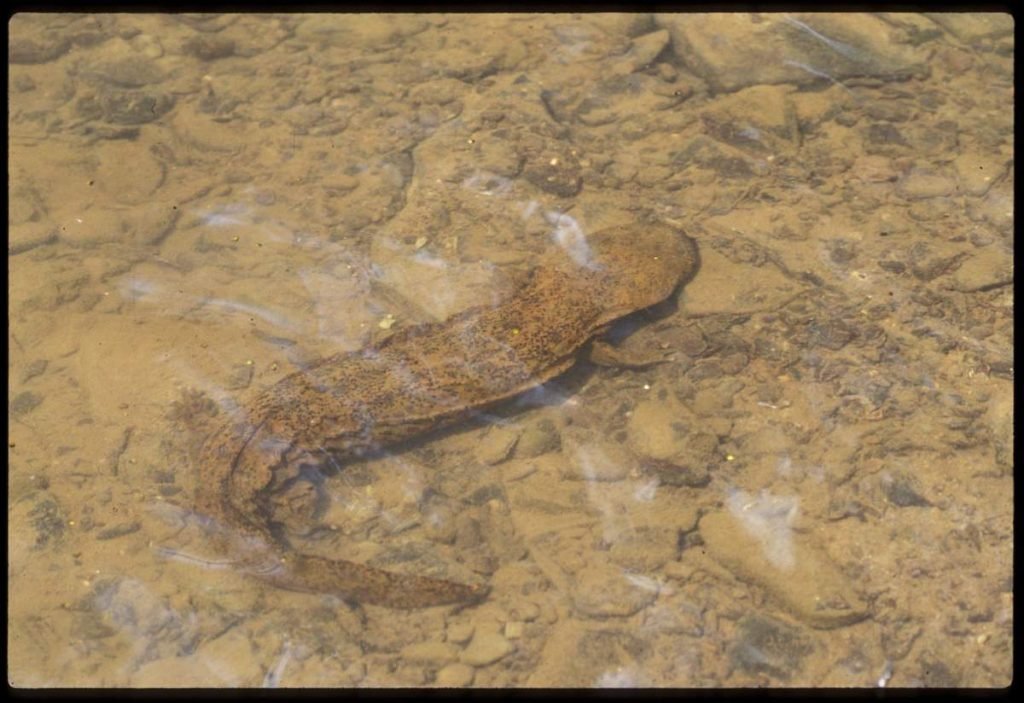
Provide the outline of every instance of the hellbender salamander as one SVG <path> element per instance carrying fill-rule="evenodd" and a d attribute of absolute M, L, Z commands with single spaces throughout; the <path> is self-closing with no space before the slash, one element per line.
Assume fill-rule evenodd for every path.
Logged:
<path fill-rule="evenodd" d="M 699 264 L 696 246 L 690 238 L 667 225 L 616 226 L 591 235 L 570 250 L 552 247 L 514 294 L 501 304 L 471 308 L 442 322 L 412 326 L 362 350 L 326 357 L 261 391 L 233 418 L 212 432 L 199 451 L 198 511 L 228 528 L 231 553 L 239 555 L 240 568 L 282 588 L 335 594 L 359 602 L 406 609 L 482 599 L 488 589 L 435 578 L 399 574 L 353 562 L 300 553 L 285 546 L 273 520 L 272 499 L 279 487 L 304 466 L 340 465 L 379 449 L 455 423 L 484 408 L 517 395 L 566 371 L 576 360 L 578 352 L 611 321 L 664 300 L 693 276 Z"/>

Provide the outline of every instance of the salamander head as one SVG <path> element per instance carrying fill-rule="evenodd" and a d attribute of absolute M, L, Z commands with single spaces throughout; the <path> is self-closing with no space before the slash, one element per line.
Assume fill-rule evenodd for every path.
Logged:
<path fill-rule="evenodd" d="M 587 236 L 581 246 L 583 254 L 562 263 L 593 287 L 595 297 L 606 310 L 605 320 L 610 320 L 653 305 L 667 298 L 678 287 L 691 279 L 699 267 L 699 261 L 696 244 L 680 231 L 663 224 L 635 224 L 608 228 Z"/>

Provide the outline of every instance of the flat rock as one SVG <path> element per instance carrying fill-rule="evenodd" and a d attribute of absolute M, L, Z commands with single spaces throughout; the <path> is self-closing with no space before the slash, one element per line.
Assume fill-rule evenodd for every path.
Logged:
<path fill-rule="evenodd" d="M 966 151 L 957 156 L 953 163 L 961 191 L 974 196 L 981 196 L 988 192 L 994 182 L 1001 179 L 1006 174 L 1009 164 L 1007 159 L 984 153 Z"/>
<path fill-rule="evenodd" d="M 516 446 L 515 452 L 517 458 L 534 458 L 558 450 L 561 446 L 561 436 L 553 420 L 549 418 L 543 418 L 531 424 L 523 431 Z"/>
<path fill-rule="evenodd" d="M 627 617 L 636 613 L 653 602 L 657 595 L 657 589 L 652 582 L 636 577 L 631 578 L 619 568 L 607 565 L 598 565 L 582 569 L 576 576 L 573 591 L 573 600 L 576 610 L 585 616 L 594 618 Z"/>
<path fill-rule="evenodd" d="M 902 35 L 896 35 L 892 40 L 901 43 L 908 43 L 916 45 L 941 37 L 943 32 L 939 25 L 932 21 L 924 14 L 904 12 L 879 12 L 876 16 L 902 31 Z"/>
<path fill-rule="evenodd" d="M 478 667 L 486 666 L 498 661 L 515 650 L 515 646 L 502 635 L 497 633 L 478 632 L 459 657 L 462 664 Z"/>
<path fill-rule="evenodd" d="M 707 82 L 717 92 L 731 92 L 749 85 L 787 83 L 804 85 L 825 81 L 836 81 L 855 76 L 869 76 L 891 81 L 928 74 L 925 54 L 911 47 L 895 45 L 886 39 L 891 26 L 874 16 L 833 13 L 755 15 L 751 14 L 694 13 L 681 15 L 656 14 L 656 24 L 670 32 L 674 53 L 684 65 Z"/>
<path fill-rule="evenodd" d="M 415 15 L 382 15 L 366 14 L 357 22 L 352 21 L 352 17 L 344 15 L 315 14 L 296 16 L 300 20 L 294 31 L 296 39 L 325 47 L 337 47 L 347 49 L 367 49 L 371 51 L 379 51 L 393 46 L 408 37 L 423 31 L 429 26 L 427 18 Z"/>
<path fill-rule="evenodd" d="M 71 44 L 70 39 L 62 33 L 48 28 L 46 24 L 52 24 L 52 19 L 41 13 L 21 13 L 11 18 L 9 26 L 9 40 L 8 59 L 10 64 L 39 64 L 53 61 L 69 51 Z"/>
<path fill-rule="evenodd" d="M 941 173 L 918 169 L 907 175 L 898 185 L 899 192 L 906 198 L 912 200 L 950 196 L 956 189 L 956 182 L 950 177 Z"/>
<path fill-rule="evenodd" d="M 1013 255 L 998 244 L 992 244 L 975 252 L 961 264 L 952 275 L 952 279 L 957 290 L 968 292 L 974 292 L 1013 279 Z"/>
<path fill-rule="evenodd" d="M 133 142 L 105 142 L 98 149 L 97 155 L 99 162 L 95 177 L 95 185 L 109 196 L 119 202 L 127 204 L 137 204 L 149 201 L 150 197 L 162 183 L 164 179 L 163 166 L 146 150 L 140 150 Z"/>
<path fill-rule="evenodd" d="M 97 101 L 99 110 L 106 121 L 116 125 L 140 125 L 156 121 L 173 108 L 175 101 L 174 94 L 148 89 L 121 90 L 117 89 L 105 89 L 100 92 Z M 90 114 L 94 102 L 87 99 L 81 104 L 80 111 L 85 114 Z"/>
<path fill-rule="evenodd" d="M 700 275 L 687 285 L 681 296 L 687 315 L 735 314 L 761 310 L 770 310 L 797 292 L 800 286 L 773 267 L 756 268 L 747 264 L 737 264 L 708 245 L 701 248 L 702 265 Z M 717 218 L 725 228 L 735 217 L 708 218 L 713 224 Z"/>
<path fill-rule="evenodd" d="M 676 558 L 678 551 L 678 531 L 669 527 L 657 527 L 651 526 L 637 529 L 616 539 L 609 550 L 609 557 L 611 561 L 631 572 L 649 574 L 661 569 L 666 563 Z"/>
<path fill-rule="evenodd" d="M 448 626 L 446 630 L 446 640 L 456 644 L 465 644 L 471 639 L 475 631 L 475 626 L 470 623 L 456 623 Z"/>
<path fill-rule="evenodd" d="M 91 247 L 102 243 L 119 242 L 123 238 L 126 228 L 126 223 L 123 215 L 105 208 L 92 208 L 83 211 L 74 216 L 65 218 L 57 229 L 57 235 L 62 242 L 76 247 Z"/>
<path fill-rule="evenodd" d="M 243 121 L 227 123 L 215 121 L 209 115 L 199 112 L 195 105 L 187 104 L 174 112 L 170 119 L 173 128 L 180 131 L 191 147 L 204 151 L 223 152 L 232 152 L 242 150 L 253 138 L 253 128 Z"/>
<path fill-rule="evenodd" d="M 155 61 L 143 55 L 128 55 L 101 61 L 82 70 L 83 76 L 119 88 L 139 88 L 152 84 L 161 82 L 164 78 L 164 74 Z"/>
<path fill-rule="evenodd" d="M 52 222 L 29 222 L 10 226 L 8 232 L 8 255 L 14 255 L 23 253 L 40 246 L 54 243 L 58 240 L 57 229 Z"/>
<path fill-rule="evenodd" d="M 681 404 L 673 395 L 669 394 L 665 399 L 653 399 L 641 401 L 632 411 L 628 422 L 627 429 L 630 446 L 640 455 L 655 459 L 669 459 L 677 456 L 683 447 L 680 433 L 673 427 L 681 421 L 689 424 L 693 414 Z"/>
<path fill-rule="evenodd" d="M 437 685 L 442 687 L 459 688 L 471 685 L 474 679 L 475 671 L 473 667 L 462 663 L 454 663 L 446 666 L 439 670 L 434 681 Z"/>
<path fill-rule="evenodd" d="M 638 115 L 647 115 L 652 112 L 667 110 L 683 101 L 689 95 L 674 86 L 667 85 L 659 79 L 642 73 L 635 73 L 630 75 L 618 76 L 613 75 L 594 86 L 576 108 L 576 120 L 588 126 L 595 127 L 613 123 Z"/>
<path fill-rule="evenodd" d="M 749 674 L 771 676 L 786 682 L 804 667 L 804 659 L 815 651 L 813 642 L 804 629 L 755 613 L 747 613 L 737 624 L 737 633 L 728 653 L 733 665 Z"/>
<path fill-rule="evenodd" d="M 400 656 L 407 661 L 418 663 L 428 663 L 432 664 L 454 662 L 458 657 L 458 649 L 453 645 L 442 642 L 420 642 L 403 647 L 400 652 Z"/>
<path fill-rule="evenodd" d="M 1012 192 L 1007 188 L 1000 186 L 989 191 L 979 205 L 968 207 L 968 215 L 973 220 L 981 219 L 987 222 L 993 227 L 1001 232 L 1009 233 L 1012 229 L 1014 224 L 1014 201 Z"/>
<path fill-rule="evenodd" d="M 262 682 L 265 674 L 257 652 L 254 647 L 252 634 L 236 628 L 215 639 L 203 644 L 190 659 L 203 665 L 199 670 L 205 670 L 213 674 L 205 685 L 223 684 L 233 686 L 251 686 Z"/>
<path fill-rule="evenodd" d="M 486 465 L 496 465 L 508 459 L 519 438 L 519 431 L 510 428 L 493 426 L 487 429 L 480 438 L 474 450 L 477 460 Z"/>
<path fill-rule="evenodd" d="M 741 510 L 750 520 L 742 520 L 725 511 L 708 514 L 701 519 L 699 529 L 709 555 L 743 581 L 758 585 L 797 618 L 815 628 L 828 629 L 854 624 L 868 616 L 867 608 L 845 578 L 824 554 L 805 542 L 802 538 L 770 518 L 753 514 L 765 505 L 759 498 L 749 510 Z"/>
<path fill-rule="evenodd" d="M 168 657 L 154 660 L 141 665 L 132 675 L 129 681 L 131 686 L 143 688 L 198 688 L 219 685 L 239 685 L 243 682 L 232 679 L 225 680 L 211 671 L 196 655 L 185 657 Z"/>
<path fill-rule="evenodd" d="M 200 34 L 192 37 L 185 41 L 182 46 L 182 52 L 193 56 L 203 61 L 211 61 L 228 57 L 234 54 L 236 49 L 236 42 L 229 37 L 215 35 L 209 36 Z"/>
<path fill-rule="evenodd" d="M 1011 35 L 1014 30 L 1014 17 L 1008 13 L 973 13 L 925 13 L 926 17 L 944 28 L 962 41 L 969 43 L 981 39 L 994 39 Z"/>
<path fill-rule="evenodd" d="M 169 202 L 152 201 L 133 208 L 125 217 L 125 226 L 135 241 L 142 244 L 154 245 L 160 243 L 173 229 L 181 214 L 181 210 L 175 208 L 173 204 Z"/>
<path fill-rule="evenodd" d="M 612 73 L 618 75 L 624 75 L 638 71 L 650 65 L 668 45 L 670 41 L 670 36 L 667 30 L 663 29 L 637 37 L 632 40 L 630 49 L 625 55 L 613 63 Z"/>
<path fill-rule="evenodd" d="M 765 85 L 746 88 L 712 101 L 701 113 L 701 119 L 707 133 L 718 141 L 740 149 L 756 157 L 762 157 L 795 153 L 800 143 L 800 132 L 795 105 L 789 96 L 794 90 L 791 86 Z"/>

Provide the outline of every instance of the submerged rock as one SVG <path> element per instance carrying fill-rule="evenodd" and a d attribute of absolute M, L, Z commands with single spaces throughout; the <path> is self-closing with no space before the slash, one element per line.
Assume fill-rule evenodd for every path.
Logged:
<path fill-rule="evenodd" d="M 762 84 L 789 83 L 804 85 L 825 81 L 835 82 L 852 77 L 873 77 L 885 80 L 902 80 L 910 77 L 928 75 L 924 54 L 912 48 L 892 44 L 887 38 L 890 26 L 875 16 L 832 13 L 760 15 L 711 13 L 682 15 L 660 14 L 656 16 L 656 23 L 669 31 L 676 56 L 692 71 L 708 82 L 716 92 L 731 92 L 746 86 Z"/>
<path fill-rule="evenodd" d="M 797 618 L 816 628 L 829 629 L 852 624 L 868 617 L 867 607 L 829 558 L 790 530 L 787 523 L 796 508 L 764 497 L 748 500 L 749 496 L 739 493 L 730 502 L 733 509 L 709 514 L 702 518 L 699 528 L 710 556 L 724 566 L 741 580 L 758 585 Z"/>

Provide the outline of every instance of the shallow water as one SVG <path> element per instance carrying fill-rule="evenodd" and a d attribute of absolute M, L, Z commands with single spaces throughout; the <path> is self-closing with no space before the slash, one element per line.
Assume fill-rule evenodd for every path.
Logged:
<path fill-rule="evenodd" d="M 1005 686 L 1012 676 L 1013 21 L 1006 15 L 18 15 L 10 23 L 9 348 L 9 679 L 17 686 L 671 686 Z M 277 589 L 234 568 L 194 512 L 196 434 L 181 423 L 182 391 L 202 390 L 220 422 L 260 391 L 322 356 L 367 347 L 400 329 L 508 299 L 531 266 L 554 250 L 585 261 L 588 234 L 610 226 L 657 221 L 685 230 L 700 246 L 701 270 L 674 299 L 613 326 L 610 334 L 627 356 L 662 362 L 633 369 L 580 364 L 563 375 L 454 429 L 327 474 L 315 526 L 291 537 L 297 549 L 394 570 L 490 583 L 490 595 L 480 604 L 401 611 Z"/>

